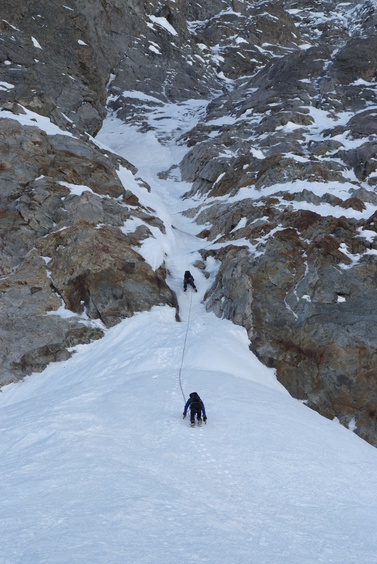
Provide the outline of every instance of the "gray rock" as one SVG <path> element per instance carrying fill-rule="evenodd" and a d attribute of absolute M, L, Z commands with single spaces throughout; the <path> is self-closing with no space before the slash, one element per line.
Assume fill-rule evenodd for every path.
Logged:
<path fill-rule="evenodd" d="M 1 189 L 0 258 L 0 311 L 3 321 L 0 335 L 2 351 L 2 366 L 0 370 L 0 384 L 8 383 L 33 372 L 42 370 L 49 362 L 62 360 L 70 357 L 69 349 L 79 343 L 84 343 L 100 337 L 104 331 L 91 324 L 91 320 L 101 320 L 103 327 L 110 326 L 135 313 L 165 303 L 177 308 L 176 296 L 166 285 L 164 266 L 156 273 L 133 248 L 137 248 L 142 240 L 152 235 L 148 225 L 164 230 L 163 222 L 141 207 L 135 195 L 124 189 L 117 174 L 118 165 L 128 167 L 128 162 L 104 153 L 88 140 L 65 135 L 49 136 L 37 127 L 23 127 L 14 119 L 1 119 L 0 124 Z M 126 236 L 118 229 L 133 216 L 145 223 L 138 230 Z M 63 306 L 67 314 L 62 318 L 58 312 Z M 136 173 L 136 168 L 130 167 L 130 173 Z"/>

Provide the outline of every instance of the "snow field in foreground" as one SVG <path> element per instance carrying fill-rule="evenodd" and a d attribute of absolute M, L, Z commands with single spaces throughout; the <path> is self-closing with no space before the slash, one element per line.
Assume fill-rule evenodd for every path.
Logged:
<path fill-rule="evenodd" d="M 377 479 L 375 450 L 335 422 L 328 421 L 291 398 L 273 378 L 268 386 L 261 383 L 263 371 L 271 373 L 257 362 L 242 340 L 242 330 L 203 312 L 196 294 L 192 295 L 193 324 L 175 323 L 173 310 L 165 306 L 138 315 L 109 330 L 104 339 L 79 350 L 70 361 L 49 366 L 44 373 L 5 388 L 0 397 L 2 491 L 1 500 L 2 563 L 73 562 L 209 562 L 374 562 L 376 545 L 375 527 Z M 179 370 L 186 331 L 187 349 L 181 374 L 184 393 L 198 389 L 207 407 L 208 424 L 192 430 L 182 416 L 184 402 L 179 384 Z M 218 356 L 225 341 L 230 349 Z M 229 359 L 223 371 L 223 358 Z M 247 363 L 251 377 L 246 378 Z"/>

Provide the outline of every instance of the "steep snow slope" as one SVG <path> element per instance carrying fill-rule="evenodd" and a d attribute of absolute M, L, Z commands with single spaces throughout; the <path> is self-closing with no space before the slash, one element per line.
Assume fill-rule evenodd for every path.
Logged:
<path fill-rule="evenodd" d="M 200 245 L 195 237 L 196 227 L 178 213 L 188 204 L 178 198 L 188 187 L 181 184 L 174 167 L 164 180 L 156 175 L 177 163 L 185 148 L 175 145 L 173 129 L 183 120 L 199 119 L 200 107 L 191 104 L 168 108 L 172 135 L 163 146 L 156 141 L 157 130 L 142 134 L 110 117 L 97 141 L 123 155 L 139 167 L 139 175 L 151 185 L 150 193 L 124 171 L 119 172 L 127 188 L 134 190 L 143 204 L 156 209 L 166 226 L 166 236 L 145 241 L 141 253 L 157 268 L 164 256 L 170 272 L 170 284 L 179 294 L 181 323 L 175 322 L 175 312 L 167 307 L 157 307 L 150 312 L 139 314 L 108 330 L 104 339 L 80 348 L 70 361 L 54 365 L 20 383 L 5 387 L 0 396 L 1 459 L 0 522 L 1 542 L 0 563 L 158 563 L 195 562 L 224 563 L 372 563 L 376 562 L 377 451 L 335 422 L 327 421 L 289 396 L 269 371 L 249 351 L 245 330 L 206 312 L 201 300 L 209 283 L 193 266 Z M 181 416 L 184 402 L 179 377 L 185 396 L 197 389 L 206 404 L 208 425 L 192 430 Z M 182 273 L 190 267 L 196 279 L 198 294 L 182 292 Z"/>

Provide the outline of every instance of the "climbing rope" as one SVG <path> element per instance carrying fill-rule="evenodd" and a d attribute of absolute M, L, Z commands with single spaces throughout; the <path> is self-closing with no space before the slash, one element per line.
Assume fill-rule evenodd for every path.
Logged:
<path fill-rule="evenodd" d="M 192 293 L 190 290 L 190 301 L 188 317 L 186 330 L 182 355 L 181 363 L 179 371 L 179 383 L 182 394 L 185 403 L 187 401 L 186 400 L 184 392 L 182 386 L 181 376 L 183 363 L 184 362 L 184 358 L 186 347 L 188 331 L 190 323 L 190 319 L 192 302 Z"/>

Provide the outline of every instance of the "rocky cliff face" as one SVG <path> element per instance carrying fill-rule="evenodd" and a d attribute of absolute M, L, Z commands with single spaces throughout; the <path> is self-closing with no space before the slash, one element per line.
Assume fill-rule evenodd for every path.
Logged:
<path fill-rule="evenodd" d="M 209 100 L 205 118 L 192 131 L 183 131 L 180 142 L 191 147 L 180 165 L 182 178 L 192 186 L 185 197 L 196 201 L 187 213 L 198 225 L 203 244 L 201 268 L 213 279 L 206 298 L 206 308 L 247 328 L 251 348 L 265 364 L 276 368 L 279 380 L 296 396 L 329 418 L 335 417 L 373 444 L 377 444 L 376 300 L 377 122 L 376 76 L 377 72 L 376 7 L 372 1 L 342 3 L 321 1 L 251 2 L 245 0 L 169 1 L 68 0 L 64 3 L 13 0 L 0 7 L 0 227 L 1 231 L 0 284 L 2 384 L 44 367 L 48 362 L 69 356 L 72 345 L 100 337 L 103 329 L 136 312 L 162 302 L 177 307 L 176 297 L 166 284 L 164 263 L 154 270 L 136 250 L 156 227 L 163 234 L 165 227 L 154 211 L 143 207 L 131 186 L 149 190 L 132 164 L 100 148 L 94 139 L 108 111 L 142 129 L 149 127 L 147 117 L 159 104 L 196 98 Z M 122 226 L 131 219 L 137 220 L 138 229 L 126 233 Z M 147 95 L 142 105 L 136 91 Z M 119 178 L 130 178 L 129 187 Z"/>
<path fill-rule="evenodd" d="M 274 28 L 262 55 L 268 54 L 269 61 L 258 61 L 253 76 L 238 80 L 238 86 L 228 95 L 218 97 L 208 109 L 207 122 L 187 136 L 193 147 L 182 163 L 182 175 L 194 184 L 188 196 L 206 193 L 212 199 L 191 214 L 204 226 L 201 237 L 216 244 L 203 252 L 203 260 L 213 257 L 222 263 L 207 297 L 207 308 L 246 327 L 253 350 L 265 364 L 277 368 L 277 376 L 292 394 L 323 414 L 357 430 L 361 436 L 376 444 L 376 343 L 373 335 L 376 322 L 376 233 L 375 227 L 376 181 L 376 89 L 377 51 L 373 29 L 376 21 L 375 7 L 369 3 L 355 3 L 342 14 L 333 3 L 290 3 L 283 19 L 272 5 L 264 4 L 264 19 L 282 24 L 284 33 Z M 258 28 L 257 11 L 251 7 L 247 18 Z M 224 199 L 225 194 L 236 199 L 233 205 Z M 211 153 L 210 162 L 204 157 Z"/>
<path fill-rule="evenodd" d="M 137 251 L 144 239 L 152 236 L 152 227 L 164 231 L 164 225 L 152 210 L 143 208 L 136 195 L 120 181 L 122 171 L 143 190 L 149 190 L 130 163 L 99 148 L 90 137 L 98 131 L 106 114 L 107 85 L 113 65 L 120 61 L 130 39 L 132 27 L 141 16 L 129 19 L 129 7 L 124 5 L 121 11 L 117 3 L 93 2 L 63 3 L 53 0 L 48 6 L 43 2 L 7 2 L 1 6 L 0 68 L 0 206 L 1 254 L 0 258 L 1 364 L 0 384 L 6 383 L 43 368 L 51 361 L 69 358 L 71 347 L 101 337 L 104 329 L 133 314 L 161 303 L 177 307 L 176 295 L 167 287 L 164 264 L 154 271 Z M 121 229 L 132 219 L 137 227 L 133 233 Z"/>

